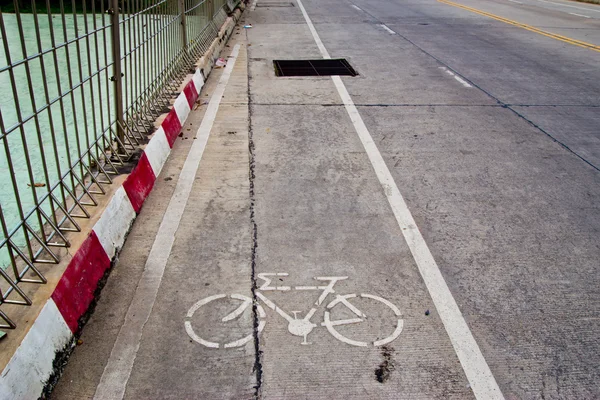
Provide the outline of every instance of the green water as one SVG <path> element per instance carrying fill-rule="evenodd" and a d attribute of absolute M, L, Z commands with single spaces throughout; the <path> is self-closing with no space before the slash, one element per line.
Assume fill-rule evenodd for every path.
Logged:
<path fill-rule="evenodd" d="M 32 174 L 34 183 L 47 183 L 43 166 L 44 154 L 50 185 L 54 184 L 96 136 L 102 129 L 100 118 L 104 118 L 104 129 L 107 124 L 110 110 L 106 100 L 112 93 L 112 85 L 107 85 L 107 74 L 102 74 L 82 85 L 63 100 L 40 112 L 37 118 L 30 119 L 19 129 L 13 131 L 7 135 L 0 151 L 0 200 L 9 230 L 16 226 L 21 217 L 18 212 L 17 198 L 8 167 L 9 157 L 14 169 L 14 175 L 24 214 L 28 212 L 36 203 L 30 180 Z M 110 56 L 110 30 L 79 41 L 79 48 L 73 43 L 13 68 L 13 78 L 8 70 L 0 73 L 0 109 L 5 130 L 9 130 L 20 121 L 28 118 L 47 103 L 44 81 L 47 85 L 48 99 L 53 100 L 90 76 L 90 67 L 92 71 L 112 60 L 104 60 L 104 48 Z M 8 55 L 4 48 L 0 53 L 0 66 L 12 64 L 52 47 L 52 33 L 56 44 L 64 43 L 93 29 L 93 17 L 71 16 L 49 18 L 44 14 L 38 14 L 39 43 L 32 14 L 21 14 L 21 31 L 15 14 L 2 14 L 9 48 Z M 0 265 L 6 265 L 8 261 L 7 249 L 3 247 L 0 251 Z M 96 28 L 108 25 L 108 18 L 95 16 Z M 22 233 L 13 237 L 17 245 L 24 245 L 26 240 Z M 34 188 L 39 198 L 47 193 L 48 186 Z M 28 221 L 34 229 L 39 229 L 36 216 L 32 216 Z M 48 201 L 42 204 L 46 212 L 50 212 L 50 205 Z M 94 104 L 92 104 L 92 84 L 94 91 Z M 96 60 L 96 48 L 100 49 Z M 4 149 L 7 144 L 10 155 Z"/>
<path fill-rule="evenodd" d="M 20 128 L 8 134 L 0 150 L 0 202 L 10 232 L 21 220 L 18 210 L 17 192 L 25 215 L 35 204 L 35 193 L 40 198 L 49 192 L 47 185 L 32 189 L 30 175 L 34 183 L 53 185 L 108 127 L 109 121 L 114 120 L 111 45 L 111 29 L 108 15 L 53 16 L 50 20 L 46 14 L 38 14 L 39 44 L 33 14 L 21 14 L 21 31 L 15 14 L 2 14 L 10 53 L 0 49 L 0 68 L 28 57 L 32 60 L 13 68 L 15 96 L 10 71 L 0 72 L 0 110 L 4 127 L 7 131 L 45 106 L 48 98 L 52 101 L 77 86 L 70 94 L 38 113 L 37 118 L 31 118 Z M 175 15 L 143 15 L 134 21 L 121 23 L 121 52 L 126 55 L 137 43 L 147 41 L 151 43 L 121 63 L 123 72 L 124 105 L 126 109 L 153 79 L 160 74 L 162 66 L 154 62 L 140 62 L 140 60 L 172 60 L 180 49 L 177 45 L 179 24 Z M 199 31 L 209 22 L 203 15 L 189 15 L 187 21 Z M 0 249 L 0 265 L 6 266 L 9 261 L 6 246 Z M 19 233 L 12 237 L 17 245 L 22 246 L 26 243 L 24 233 Z M 40 230 L 35 213 L 27 220 L 35 230 Z M 14 168 L 16 191 L 13 186 L 8 166 L 9 158 Z M 97 32 L 66 46 L 59 46 L 92 31 Z M 167 41 L 172 44 L 166 53 L 159 44 Z M 46 213 L 51 214 L 48 200 L 41 204 Z M 34 58 L 32 56 L 58 46 L 56 50 Z M 44 172 L 43 164 L 47 166 L 48 180 Z M 59 190 L 54 190 L 55 196 L 60 199 Z M 0 241 L 5 237 L 0 231 Z M 25 48 L 20 44 L 22 36 Z M 4 149 L 8 145 L 9 155 Z"/>

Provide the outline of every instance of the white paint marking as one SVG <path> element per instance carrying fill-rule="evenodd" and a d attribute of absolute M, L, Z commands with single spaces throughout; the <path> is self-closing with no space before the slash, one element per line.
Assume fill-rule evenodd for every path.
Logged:
<path fill-rule="evenodd" d="M 191 321 L 185 321 L 184 325 L 187 333 L 192 339 L 198 343 L 210 348 L 219 348 L 219 344 L 214 342 L 207 341 L 198 336 L 194 331 L 191 325 Z M 96 393 L 94 398 L 97 398 L 98 394 L 98 389 L 97 387 Z"/>
<path fill-rule="evenodd" d="M 397 33 L 384 24 L 379 24 L 381 27 L 389 33 L 391 34 L 395 34 Z"/>
<path fill-rule="evenodd" d="M 575 6 L 567 4 L 559 3 L 554 2 L 545 0 L 536 0 L 542 2 L 556 5 L 561 6 L 573 8 L 582 10 L 594 12 L 600 12 L 600 9 L 592 9 L 583 7 Z"/>
<path fill-rule="evenodd" d="M 317 309 L 313 307 L 306 315 L 303 319 L 306 321 L 309 321 L 312 317 L 316 311 Z"/>
<path fill-rule="evenodd" d="M 359 7 L 355 5 L 351 5 L 352 7 L 359 11 L 361 11 L 363 10 Z"/>
<path fill-rule="evenodd" d="M 245 296 L 234 294 L 233 294 L 229 296 L 234 299 L 242 300 L 243 302 L 238 308 L 223 318 L 222 317 L 222 322 L 227 322 L 231 320 L 233 320 L 240 316 L 252 303 L 252 299 L 249 298 Z"/>
<path fill-rule="evenodd" d="M 332 326 L 336 326 L 352 324 L 359 323 L 363 322 L 364 320 L 360 318 L 354 318 L 350 319 L 346 319 L 342 320 L 331 321 L 328 323 Z M 324 323 L 321 323 L 321 326 L 326 326 L 326 322 L 322 322 Z"/>
<path fill-rule="evenodd" d="M 324 324 L 329 332 L 337 339 L 341 341 L 350 345 L 361 347 L 367 347 L 367 342 L 356 341 L 347 338 L 337 332 L 333 327 L 333 323 L 330 319 L 330 315 L 329 311 L 325 311 L 324 316 Z"/>
<path fill-rule="evenodd" d="M 187 333 L 193 340 L 209 348 L 220 348 L 220 344 L 215 342 L 208 341 L 198 336 L 194 331 L 190 320 L 195 312 L 201 307 L 215 300 L 227 297 L 225 294 L 220 294 L 207 297 L 194 304 L 188 311 L 184 325 Z M 237 300 L 241 300 L 243 304 L 231 314 L 221 320 L 224 322 L 234 319 L 229 317 L 241 309 L 241 312 L 245 311 L 252 302 L 252 298 L 239 294 L 231 294 L 230 297 Z M 243 338 L 223 345 L 224 348 L 230 348 L 239 347 L 244 345 L 253 339 L 253 335 L 252 333 Z M 257 310 L 260 318 L 264 319 L 266 315 L 262 306 L 257 305 Z M 259 334 L 267 323 L 263 320 L 261 320 L 258 327 Z"/>
<path fill-rule="evenodd" d="M 316 286 L 297 286 L 293 289 L 298 290 L 317 290 L 320 289 Z"/>
<path fill-rule="evenodd" d="M 483 400 L 505 399 L 479 347 L 467 325 L 427 245 L 418 228 L 414 219 L 389 170 L 340 77 L 334 75 L 332 79 L 343 102 L 371 163 L 387 197 L 397 222 L 422 276 L 463 368 L 476 398 Z M 316 43 L 324 58 L 330 58 L 309 17 L 303 5 L 301 0 L 296 0 Z M 327 326 L 328 330 L 335 336 L 333 328 Z M 329 318 L 329 312 L 325 311 L 326 322 Z"/>
<path fill-rule="evenodd" d="M 275 311 L 281 316 L 289 322 L 293 321 L 294 319 L 283 311 L 282 309 L 275 305 L 272 301 L 265 297 L 262 293 L 258 292 L 256 292 L 256 297 L 257 297 L 261 300 L 270 308 Z"/>
<path fill-rule="evenodd" d="M 456 75 L 454 75 L 454 78 L 460 83 L 467 88 L 471 88 L 472 86 L 467 82 L 460 77 Z"/>
<path fill-rule="evenodd" d="M 224 348 L 231 348 L 240 347 L 253 340 L 254 336 L 253 334 L 250 334 L 244 338 L 224 345 Z M 259 325 L 256 332 L 260 333 L 263 329 L 266 323 L 263 319 L 262 321 L 259 322 Z"/>
<path fill-rule="evenodd" d="M 570 15 L 578 16 L 581 17 L 586 18 L 590 18 L 592 17 L 580 14 L 574 13 L 569 12 Z"/>
<path fill-rule="evenodd" d="M 330 280 L 329 285 L 323 288 L 323 292 L 315 304 L 318 306 L 319 305 L 323 302 L 328 295 L 335 292 L 333 289 L 334 285 L 340 280 L 344 280 L 348 278 L 347 276 L 343 277 L 316 277 L 313 279 L 317 280 L 324 281 Z"/>
<path fill-rule="evenodd" d="M 509 0 L 507 1 L 512 2 L 518 4 L 522 4 L 524 3 L 514 0 Z"/>
<path fill-rule="evenodd" d="M 382 302 L 382 303 L 386 305 L 393 310 L 396 316 L 401 316 L 400 310 L 392 303 L 385 299 L 381 297 L 373 295 L 367 294 L 361 294 L 360 297 L 367 298 Z"/>
<path fill-rule="evenodd" d="M 397 326 L 395 330 L 392 334 L 392 335 L 387 338 L 372 342 L 374 343 L 372 344 L 376 347 L 382 346 L 393 341 L 394 340 L 400 335 L 403 329 L 404 321 L 399 319 L 398 322 Z"/>
<path fill-rule="evenodd" d="M 326 308 L 330 309 L 334 306 L 340 302 L 344 304 L 347 308 L 359 317 L 366 317 L 366 315 L 361 311 L 349 302 L 347 299 L 356 297 L 356 294 L 351 294 L 347 295 L 337 295 L 335 300 L 330 303 Z"/>
<path fill-rule="evenodd" d="M 109 359 L 95 393 L 94 399 L 122 399 L 128 382 L 139 347 L 144 326 L 150 315 L 175 238 L 183 213 L 185 209 L 208 138 L 217 114 L 222 97 L 230 77 L 241 46 L 237 44 L 233 49 L 223 73 L 210 101 L 203 119 L 196 135 L 197 139 L 193 143 L 182 169 L 175 189 L 163 218 L 146 263 L 145 268 L 124 321 L 114 345 Z"/>
<path fill-rule="evenodd" d="M 288 286 L 269 286 L 272 280 L 267 276 L 281 276 L 286 277 L 290 275 L 287 273 L 259 273 L 257 277 L 265 282 L 257 289 L 265 291 L 288 291 L 292 288 Z"/>
<path fill-rule="evenodd" d="M 472 85 L 471 85 L 459 76 L 453 72 L 449 70 L 445 67 L 438 67 L 441 69 L 451 76 L 465 87 L 468 88 L 472 88 Z"/>

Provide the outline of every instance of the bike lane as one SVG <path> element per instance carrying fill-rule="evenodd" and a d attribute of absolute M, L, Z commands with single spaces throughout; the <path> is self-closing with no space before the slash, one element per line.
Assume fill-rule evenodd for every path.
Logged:
<path fill-rule="evenodd" d="M 434 305 L 376 174 L 331 78 L 275 78 L 272 67 L 273 59 L 321 59 L 322 55 L 298 7 L 271 7 L 265 4 L 247 17 L 254 27 L 248 31 L 249 53 L 253 209 L 256 297 L 267 317 L 256 314 L 255 327 L 266 321 L 262 332 L 257 332 L 259 397 L 267 399 L 325 398 L 388 399 L 473 398 L 473 393 Z M 327 320 L 353 322 L 334 326 L 335 332 L 321 324 Z M 353 16 L 336 9 L 336 17 L 351 23 Z M 303 320 L 314 309 L 312 330 Z M 323 288 L 334 278 L 338 279 L 329 293 Z M 332 303 L 337 295 L 345 296 L 338 304 Z M 396 306 L 401 316 L 399 325 L 395 310 Z M 396 338 L 398 325 L 403 329 Z"/>

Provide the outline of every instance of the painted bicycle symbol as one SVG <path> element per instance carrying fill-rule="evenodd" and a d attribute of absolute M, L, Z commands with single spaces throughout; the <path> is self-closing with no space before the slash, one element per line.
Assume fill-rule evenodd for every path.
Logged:
<path fill-rule="evenodd" d="M 336 294 L 334 287 L 338 281 L 348 279 L 348 276 L 314 277 L 316 281 L 329 283 L 319 286 L 271 286 L 272 277 L 288 277 L 289 273 L 262 273 L 257 276 L 264 282 L 256 291 L 257 302 L 256 307 L 259 321 L 257 329 L 259 333 L 264 329 L 266 322 L 266 314 L 260 303 L 261 302 L 288 322 L 288 329 L 291 334 L 303 338 L 301 344 L 308 345 L 307 337 L 313 329 L 319 326 L 311 321 L 318 308 L 330 294 L 335 294 L 335 298 L 326 306 L 320 326 L 326 327 L 329 333 L 339 340 L 350 345 L 364 347 L 371 345 L 378 347 L 391 342 L 399 336 L 403 328 L 403 322 L 400 311 L 394 304 L 387 300 L 378 296 L 367 294 Z M 354 340 L 340 334 L 335 328 L 342 325 L 357 324 L 366 321 L 367 315 L 352 304 L 351 299 L 359 298 L 372 300 L 392 310 L 397 320 L 394 331 L 388 337 L 371 342 Z M 236 309 L 221 319 L 222 322 L 232 321 L 238 318 L 253 305 L 250 297 L 238 294 L 219 294 L 207 297 L 195 303 L 188 311 L 185 321 L 185 329 L 191 339 L 209 348 L 233 348 L 242 346 L 254 339 L 252 333 L 238 340 L 222 343 L 206 340 L 195 333 L 191 320 L 197 310 L 218 300 L 229 298 L 242 302 Z M 297 318 L 299 311 L 292 311 L 293 317 L 275 304 L 262 292 L 275 291 L 287 292 L 292 290 L 303 291 L 322 291 L 314 305 L 302 319 Z M 331 320 L 331 312 L 334 307 L 344 307 L 356 317 L 351 318 Z"/>

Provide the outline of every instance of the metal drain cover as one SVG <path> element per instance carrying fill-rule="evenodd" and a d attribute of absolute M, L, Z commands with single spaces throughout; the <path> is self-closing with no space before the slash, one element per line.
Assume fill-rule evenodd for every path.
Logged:
<path fill-rule="evenodd" d="M 292 3 L 290 2 L 258 2 L 256 5 L 256 7 L 265 7 L 263 8 L 270 7 L 292 7 L 296 6 Z"/>
<path fill-rule="evenodd" d="M 343 76 L 356 76 L 358 74 L 346 59 L 318 59 L 316 60 L 273 60 L 276 76 L 280 77 L 299 76 L 332 76 L 336 75 Z"/>

